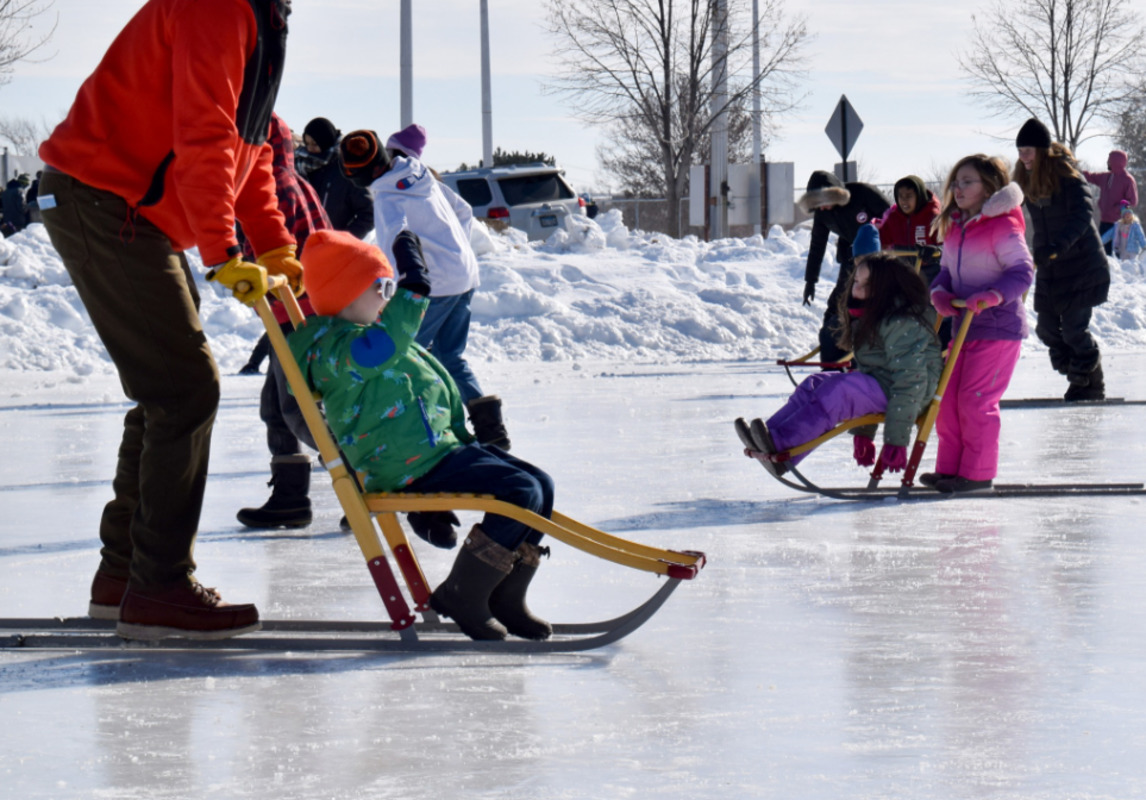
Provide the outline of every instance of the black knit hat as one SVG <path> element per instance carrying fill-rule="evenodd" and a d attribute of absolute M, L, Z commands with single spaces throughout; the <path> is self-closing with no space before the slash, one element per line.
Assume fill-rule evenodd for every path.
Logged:
<path fill-rule="evenodd" d="M 1031 147 L 1047 149 L 1052 145 L 1052 135 L 1045 125 L 1035 118 L 1031 118 L 1021 127 L 1016 138 L 1016 147 Z"/>
<path fill-rule="evenodd" d="M 304 129 L 304 135 L 309 135 L 324 152 L 334 146 L 337 142 L 341 133 L 330 120 L 320 117 L 310 121 Z"/>

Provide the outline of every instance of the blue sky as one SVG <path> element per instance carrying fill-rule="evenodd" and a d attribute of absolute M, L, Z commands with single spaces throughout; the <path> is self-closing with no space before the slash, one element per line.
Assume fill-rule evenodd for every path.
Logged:
<path fill-rule="evenodd" d="M 829 169 L 838 157 L 823 130 L 841 94 L 846 94 L 866 125 L 851 157 L 860 161 L 861 179 L 886 183 L 912 172 L 931 180 L 964 154 L 981 151 L 1013 157 L 1012 137 L 1022 120 L 1000 120 L 984 113 L 966 96 L 955 53 L 970 41 L 972 13 L 984 3 L 937 3 L 926 0 L 788 0 L 788 12 L 806 14 L 815 37 L 808 45 L 807 97 L 800 110 L 786 117 L 765 158 L 793 162 L 798 185 L 815 169 Z M 365 126 L 387 135 L 399 125 L 397 0 L 295 0 L 287 68 L 278 108 L 281 115 L 296 129 L 315 116 L 329 116 L 344 132 Z M 579 190 L 607 190 L 612 184 L 597 162 L 598 132 L 574 119 L 566 100 L 543 93 L 542 84 L 557 70 L 540 0 L 490 0 L 494 146 L 553 153 Z M 442 170 L 480 159 L 481 149 L 479 18 L 477 0 L 414 0 L 414 117 L 429 130 L 425 161 Z M 142 0 L 56 0 L 50 17 L 58 13 L 59 25 L 41 60 L 19 66 L 11 83 L 0 88 L 0 114 L 56 121 L 66 112 L 77 89 L 121 27 L 142 4 Z M 1102 168 L 1111 141 L 1100 137 L 1082 145 L 1078 156 L 1093 167 Z M 1126 13 L 1142 15 L 1146 0 L 1125 0 Z"/>

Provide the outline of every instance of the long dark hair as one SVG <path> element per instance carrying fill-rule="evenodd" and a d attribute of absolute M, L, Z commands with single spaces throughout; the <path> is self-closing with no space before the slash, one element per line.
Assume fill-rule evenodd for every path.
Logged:
<path fill-rule="evenodd" d="M 898 259 L 874 254 L 861 263 L 871 271 L 868 282 L 868 296 L 854 325 L 848 308 L 856 273 L 861 265 L 857 265 L 847 280 L 838 302 L 840 329 L 838 333 L 838 345 L 846 351 L 851 351 L 863 345 L 879 345 L 879 326 L 883 320 L 896 315 L 912 316 L 927 324 L 924 314 L 929 305 L 928 288 L 923 279 L 915 270 Z"/>
<path fill-rule="evenodd" d="M 1049 148 L 1035 148 L 1035 158 L 1030 172 L 1021 161 L 1016 162 L 1013 177 L 1023 191 L 1028 200 L 1036 201 L 1049 198 L 1057 191 L 1064 179 L 1082 179 L 1074 155 L 1067 146 L 1058 142 L 1053 142 Z"/>

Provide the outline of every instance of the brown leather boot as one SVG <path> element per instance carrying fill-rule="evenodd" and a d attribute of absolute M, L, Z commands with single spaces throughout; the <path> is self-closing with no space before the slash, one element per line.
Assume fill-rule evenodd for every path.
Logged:
<path fill-rule="evenodd" d="M 102 570 L 97 570 L 93 579 L 91 587 L 88 615 L 91 619 L 114 620 L 119 620 L 120 605 L 128 584 L 128 578 L 115 576 Z"/>
<path fill-rule="evenodd" d="M 476 524 L 465 540 L 448 577 L 431 593 L 430 606 L 440 614 L 453 619 L 467 636 L 476 640 L 498 640 L 506 638 L 506 629 L 495 620 L 489 606 L 490 594 L 509 574 L 514 567 L 515 554 L 488 537 Z"/>
<path fill-rule="evenodd" d="M 191 577 L 177 583 L 159 588 L 136 588 L 129 583 L 120 610 L 117 634 L 125 639 L 157 640 L 169 637 L 179 637 L 204 640 L 221 639 L 258 630 L 261 626 L 256 607 L 252 604 L 233 605 L 223 602 L 215 589 L 205 587 Z"/>

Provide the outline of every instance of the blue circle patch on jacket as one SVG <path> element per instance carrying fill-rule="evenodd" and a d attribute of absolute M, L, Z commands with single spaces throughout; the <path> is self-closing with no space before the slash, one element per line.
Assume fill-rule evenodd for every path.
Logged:
<path fill-rule="evenodd" d="M 363 367 L 370 368 L 379 366 L 394 356 L 396 350 L 396 346 L 392 338 L 384 330 L 374 327 L 366 330 L 364 334 L 355 338 L 350 347 L 351 356 L 357 364 Z"/>

